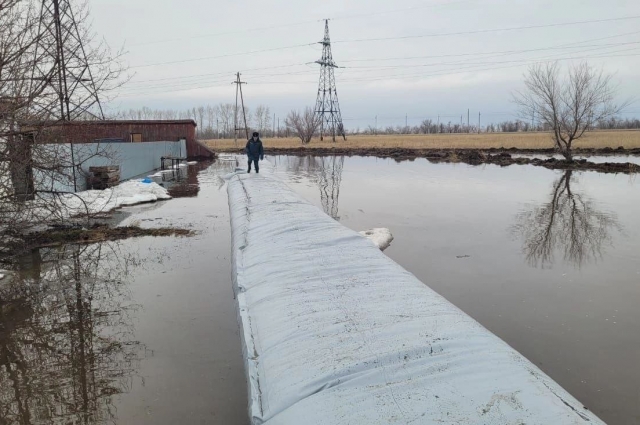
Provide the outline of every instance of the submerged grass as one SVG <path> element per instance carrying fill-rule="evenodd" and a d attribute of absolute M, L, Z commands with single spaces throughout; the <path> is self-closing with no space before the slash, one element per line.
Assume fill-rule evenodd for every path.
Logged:
<path fill-rule="evenodd" d="M 492 133 L 470 134 L 440 134 L 418 135 L 365 135 L 349 136 L 346 141 L 341 139 L 336 143 L 326 140 L 314 139 L 304 147 L 311 150 L 316 149 L 339 147 L 343 149 L 382 148 L 427 149 L 479 149 L 502 148 L 533 149 L 547 149 L 554 148 L 550 133 L 544 132 L 529 132 L 527 133 Z M 627 149 L 640 148 L 640 131 L 634 130 L 621 130 L 617 131 L 595 131 L 587 133 L 584 137 L 574 143 L 574 148 L 617 148 L 621 146 Z M 299 148 L 303 146 L 298 138 L 264 138 L 265 149 L 284 149 Z M 233 140 L 226 139 L 222 140 L 209 140 L 203 141 L 211 148 L 218 151 L 235 151 L 236 147 Z M 245 143 L 240 140 L 237 148 L 243 148 Z"/>

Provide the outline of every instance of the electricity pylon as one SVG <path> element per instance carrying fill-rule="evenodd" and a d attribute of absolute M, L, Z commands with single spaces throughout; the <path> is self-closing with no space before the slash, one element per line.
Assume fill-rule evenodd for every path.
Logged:
<path fill-rule="evenodd" d="M 320 137 L 322 141 L 325 134 L 329 134 L 334 142 L 336 141 L 336 135 L 341 136 L 346 140 L 338 99 L 334 73 L 334 68 L 338 68 L 332 58 L 331 45 L 329 33 L 328 20 L 325 20 L 325 32 L 324 39 L 318 43 L 323 45 L 323 51 L 322 58 L 316 62 L 321 66 L 318 91 L 315 111 L 316 117 L 320 122 Z"/>

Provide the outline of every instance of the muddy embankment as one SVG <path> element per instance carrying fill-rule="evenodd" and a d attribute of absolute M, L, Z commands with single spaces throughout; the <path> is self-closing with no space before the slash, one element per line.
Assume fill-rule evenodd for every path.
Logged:
<path fill-rule="evenodd" d="M 637 164 L 626 162 L 609 162 L 597 163 L 582 159 L 571 161 L 553 158 L 535 158 L 523 157 L 519 155 L 552 155 L 558 153 L 553 149 L 529 149 L 507 148 L 472 149 L 418 149 L 396 148 L 345 148 L 337 146 L 333 148 L 265 148 L 265 155 L 287 155 L 304 156 L 308 155 L 323 156 L 371 156 L 381 158 L 391 158 L 397 161 L 413 160 L 417 158 L 425 158 L 431 162 L 464 163 L 472 165 L 491 164 L 502 166 L 509 166 L 515 164 L 541 166 L 549 169 L 593 171 L 609 173 L 633 173 L 640 172 L 640 168 Z M 609 148 L 593 149 L 574 149 L 574 156 L 622 156 L 627 155 L 640 156 L 640 149 L 627 149 L 620 147 L 616 149 Z M 243 153 L 243 150 L 231 150 L 232 153 Z"/>
<path fill-rule="evenodd" d="M 5 232 L 2 247 L 6 257 L 33 249 L 59 246 L 67 244 L 89 244 L 108 241 L 112 241 L 145 236 L 191 236 L 195 233 L 189 229 L 175 228 L 143 228 L 136 226 L 112 227 L 106 224 L 97 223 L 87 228 L 55 228 L 23 234 L 18 232 Z"/>

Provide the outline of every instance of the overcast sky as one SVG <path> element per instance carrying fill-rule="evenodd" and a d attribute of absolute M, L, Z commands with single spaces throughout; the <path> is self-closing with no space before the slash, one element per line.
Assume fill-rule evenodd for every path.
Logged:
<path fill-rule="evenodd" d="M 319 66 L 313 63 L 321 57 L 324 18 L 329 18 L 334 61 L 342 68 L 336 70 L 337 89 L 346 128 L 365 127 L 378 115 L 378 126 L 403 125 L 407 114 L 409 124 L 416 124 L 425 118 L 457 121 L 470 110 L 475 123 L 481 111 L 483 124 L 515 118 L 510 93 L 522 86 L 522 76 L 528 64 L 543 60 L 576 58 L 615 73 L 622 97 L 640 97 L 640 0 L 394 0 L 315 1 L 203 0 L 160 1 L 154 0 L 89 0 L 94 30 L 115 49 L 125 46 L 125 62 L 134 76 L 111 105 L 111 109 L 148 106 L 154 108 L 173 109 L 235 101 L 234 73 L 239 70 L 248 85 L 243 87 L 247 106 L 267 105 L 281 118 L 291 109 L 315 104 Z M 640 115 L 640 104 L 634 103 L 624 116 Z M 563 59 L 562 64 L 567 67 L 572 61 Z"/>

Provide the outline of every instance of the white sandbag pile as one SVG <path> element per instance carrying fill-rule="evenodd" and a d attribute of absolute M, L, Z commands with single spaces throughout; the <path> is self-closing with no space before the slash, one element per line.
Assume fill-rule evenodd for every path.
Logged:
<path fill-rule="evenodd" d="M 363 236 L 369 240 L 379 249 L 383 251 L 389 247 L 394 238 L 391 232 L 388 228 L 374 228 L 369 230 L 358 232 Z"/>
<path fill-rule="evenodd" d="M 233 239 L 232 255 L 233 273 L 249 387 L 250 415 L 253 424 L 279 425 L 346 424 L 354 425 L 395 424 L 603 424 L 598 418 L 524 357 L 387 257 L 370 241 L 343 226 L 300 197 L 283 183 L 267 174 L 238 174 L 230 178 L 228 187 Z"/>

